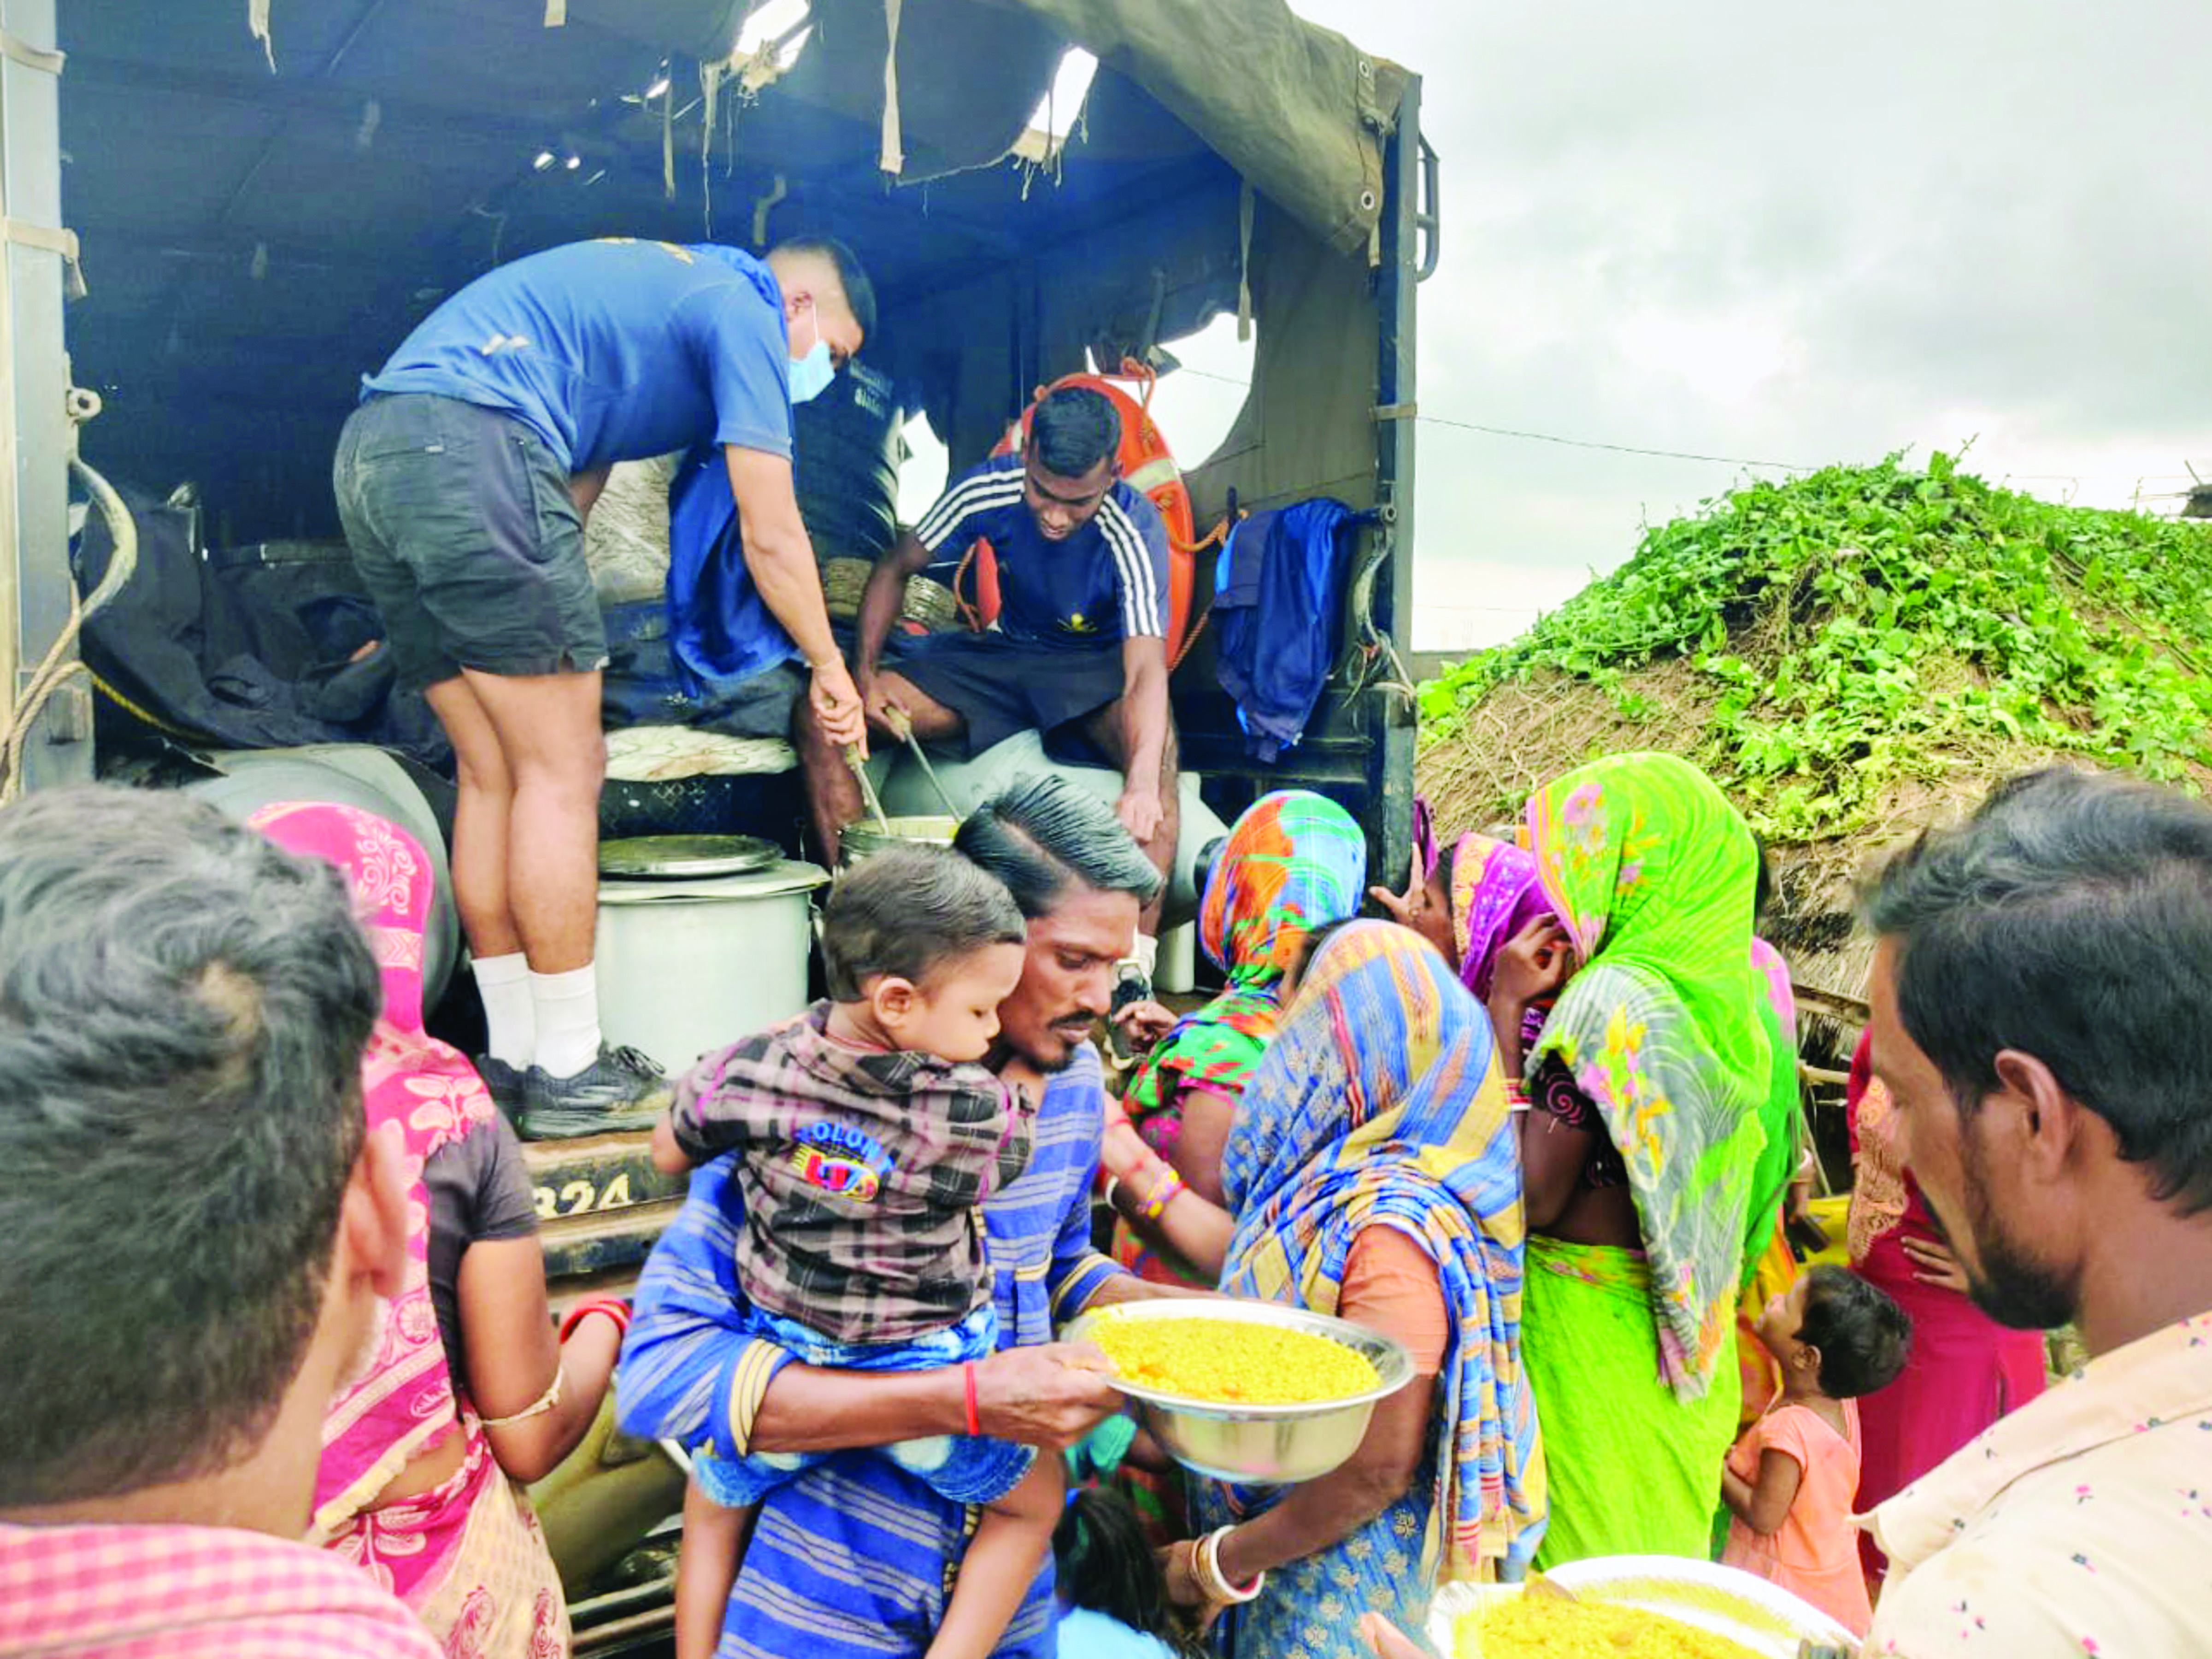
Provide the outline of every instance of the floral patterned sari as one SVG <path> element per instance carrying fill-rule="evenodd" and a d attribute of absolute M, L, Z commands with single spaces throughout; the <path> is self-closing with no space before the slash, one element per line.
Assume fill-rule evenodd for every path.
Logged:
<path fill-rule="evenodd" d="M 252 826 L 289 850 L 328 861 L 346 875 L 383 979 L 383 1008 L 363 1058 L 362 1086 L 369 1132 L 398 1139 L 409 1176 L 407 1264 L 402 1291 L 388 1305 L 374 1361 L 326 1413 L 310 1540 L 356 1563 L 416 1611 L 452 1659 L 558 1659 L 568 1651 L 569 1626 L 558 1576 L 526 1502 L 493 1459 L 475 1413 L 454 1389 L 428 1285 L 429 1200 L 422 1173 L 432 1154 L 492 1122 L 496 1111 L 471 1065 L 457 1051 L 429 1036 L 422 1023 L 424 938 L 432 896 L 431 865 L 422 848 L 397 825 L 349 806 L 280 803 L 254 814 Z M 380 1508 L 375 1501 L 400 1472 L 456 1432 L 465 1438 L 462 1467 L 432 1491 Z"/>

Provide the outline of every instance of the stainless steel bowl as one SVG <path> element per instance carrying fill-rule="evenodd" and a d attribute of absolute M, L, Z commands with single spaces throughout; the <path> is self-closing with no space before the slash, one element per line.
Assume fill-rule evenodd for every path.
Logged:
<path fill-rule="evenodd" d="M 1135 1401 L 1146 1427 L 1178 1462 L 1199 1474 L 1233 1482 L 1294 1485 L 1328 1474 L 1350 1458 L 1364 1437 L 1375 1405 L 1405 1386 L 1413 1375 L 1411 1358 L 1402 1346 L 1387 1336 L 1340 1320 L 1273 1304 L 1178 1297 L 1143 1301 L 1081 1316 L 1064 1334 L 1069 1341 L 1091 1340 L 1097 1321 L 1202 1318 L 1273 1325 L 1340 1341 L 1368 1358 L 1378 1374 L 1377 1386 L 1360 1395 L 1321 1402 L 1292 1405 L 1239 1406 L 1196 1401 L 1116 1379 L 1115 1386 Z"/>

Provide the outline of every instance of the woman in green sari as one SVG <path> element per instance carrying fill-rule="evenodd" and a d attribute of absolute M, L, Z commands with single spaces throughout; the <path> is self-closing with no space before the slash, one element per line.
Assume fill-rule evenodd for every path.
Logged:
<path fill-rule="evenodd" d="M 1537 1565 L 1617 1554 L 1708 1555 L 1717 1472 L 1736 1432 L 1739 1389 L 1734 1321 L 1770 1081 L 1771 1047 L 1757 1009 L 1751 945 L 1758 854 L 1747 824 L 1708 778 L 1677 757 L 1641 753 L 1594 762 L 1543 788 L 1528 805 L 1527 835 L 1553 916 L 1530 925 L 1501 951 L 1490 1008 L 1510 1070 L 1524 1078 L 1530 1105 L 1521 1121 L 1528 1245 L 1523 1352 L 1547 1449 L 1552 1518 Z M 1522 1017 L 1529 1002 L 1559 992 L 1540 1035 L 1522 1052 Z"/>

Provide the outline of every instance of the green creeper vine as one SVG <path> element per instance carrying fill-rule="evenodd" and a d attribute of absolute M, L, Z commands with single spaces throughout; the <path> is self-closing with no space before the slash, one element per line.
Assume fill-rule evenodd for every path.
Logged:
<path fill-rule="evenodd" d="M 1692 755 L 1744 803 L 1761 832 L 1792 842 L 1843 836 L 1867 823 L 1897 783 L 1969 763 L 2057 750 L 2166 780 L 2193 781 L 2212 761 L 2212 534 L 2191 523 L 2055 505 L 1986 484 L 1939 453 L 1919 471 L 1893 456 L 1875 467 L 1832 467 L 1784 483 L 1757 483 L 1706 505 L 1700 514 L 1650 530 L 1630 562 L 1587 588 L 1515 642 L 1473 656 L 1421 691 L 1427 741 L 1451 741 L 1467 709 L 1503 684 L 1552 672 L 1607 693 L 1625 719 L 1655 723 L 1653 743 Z M 1686 659 L 1706 714 L 1702 731 L 1660 732 L 1663 711 L 1638 690 L 1637 671 L 1669 659 Z"/>

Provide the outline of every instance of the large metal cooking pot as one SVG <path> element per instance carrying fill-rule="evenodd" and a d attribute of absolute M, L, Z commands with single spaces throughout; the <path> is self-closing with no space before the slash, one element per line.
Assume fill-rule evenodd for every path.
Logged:
<path fill-rule="evenodd" d="M 263 806 L 285 802 L 317 802 L 354 807 L 397 823 L 424 846 L 431 862 L 435 890 L 426 931 L 424 1010 L 437 1006 L 459 959 L 459 932 L 444 832 L 426 796 L 404 769 L 385 750 L 367 745 L 322 745 L 304 748 L 219 752 L 206 757 L 223 775 L 188 784 L 185 789 L 242 822 Z"/>

